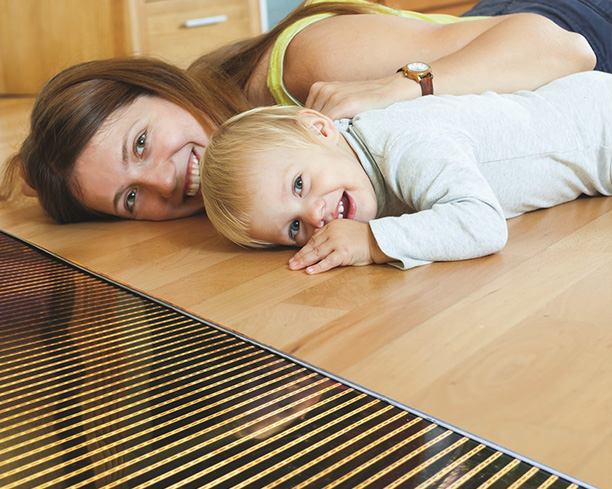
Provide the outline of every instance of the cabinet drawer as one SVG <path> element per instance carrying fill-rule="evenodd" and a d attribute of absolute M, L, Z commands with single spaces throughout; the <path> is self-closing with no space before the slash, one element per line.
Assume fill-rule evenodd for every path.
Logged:
<path fill-rule="evenodd" d="M 144 26 L 142 23 L 142 50 L 144 54 L 159 56 L 167 60 L 184 67 L 201 55 L 222 45 L 237 40 L 261 33 L 261 22 L 258 0 L 149 0 L 144 3 Z"/>

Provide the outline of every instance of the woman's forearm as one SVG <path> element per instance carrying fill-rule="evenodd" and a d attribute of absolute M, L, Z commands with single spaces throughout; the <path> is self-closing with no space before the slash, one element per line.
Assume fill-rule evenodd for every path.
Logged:
<path fill-rule="evenodd" d="M 537 14 L 514 14 L 446 25 L 439 25 L 387 16 L 342 16 L 326 19 L 309 27 L 292 41 L 287 52 L 283 77 L 289 91 L 306 105 L 333 118 L 350 117 L 365 110 L 384 108 L 396 102 L 418 98 L 422 94 L 419 85 L 396 71 L 401 65 L 414 61 L 424 61 L 432 66 L 434 94 L 476 94 L 488 91 L 508 93 L 523 89 L 532 90 L 571 73 L 592 70 L 596 61 L 592 49 L 581 35 L 564 30 L 548 19 Z M 368 29 L 372 42 L 360 40 L 355 33 Z"/>
<path fill-rule="evenodd" d="M 434 73 L 434 90 L 436 94 L 452 94 L 479 93 L 489 90 L 503 93 L 507 93 L 522 89 L 535 89 L 555 79 L 577 72 L 590 70 L 594 68 L 596 60 L 592 50 L 586 41 L 581 35 L 564 30 L 546 18 L 533 14 L 517 14 L 507 17 L 484 32 L 462 48 L 449 55 L 430 62 Z"/>

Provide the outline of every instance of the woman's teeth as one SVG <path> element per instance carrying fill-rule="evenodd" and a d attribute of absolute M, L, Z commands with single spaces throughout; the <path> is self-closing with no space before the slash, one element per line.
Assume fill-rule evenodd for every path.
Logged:
<path fill-rule="evenodd" d="M 192 152 L 190 168 L 188 175 L 188 184 L 186 194 L 188 197 L 192 197 L 196 195 L 200 187 L 200 183 L 199 162 L 196 155 Z"/>

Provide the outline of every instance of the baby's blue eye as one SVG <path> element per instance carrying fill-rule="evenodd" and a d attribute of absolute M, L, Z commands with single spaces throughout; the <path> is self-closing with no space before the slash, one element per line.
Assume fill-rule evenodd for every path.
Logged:
<path fill-rule="evenodd" d="M 134 209 L 135 202 L 137 193 L 137 190 L 134 188 L 129 191 L 126 197 L 125 202 L 125 207 L 128 212 L 132 213 Z"/>
<path fill-rule="evenodd" d="M 143 154 L 145 149 L 146 141 L 146 133 L 144 133 L 139 136 L 138 137 L 135 142 L 135 150 L 136 154 L 141 158 Z"/>
<path fill-rule="evenodd" d="M 301 176 L 298 176 L 295 181 L 294 184 L 294 191 L 296 195 L 301 196 L 303 184 Z"/>
<path fill-rule="evenodd" d="M 292 241 L 295 241 L 300 228 L 300 224 L 299 220 L 295 220 L 291 222 L 289 229 L 289 236 Z"/>

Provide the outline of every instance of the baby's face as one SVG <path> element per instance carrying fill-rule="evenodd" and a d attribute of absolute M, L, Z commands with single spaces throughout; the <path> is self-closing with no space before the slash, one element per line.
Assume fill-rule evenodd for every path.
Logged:
<path fill-rule="evenodd" d="M 250 234 L 251 238 L 282 245 L 303 246 L 317 230 L 334 219 L 352 219 L 362 222 L 367 222 L 375 218 L 377 213 L 377 200 L 372 184 L 356 158 L 339 147 L 314 145 L 310 148 L 288 148 L 272 150 L 255 156 L 262 159 L 255 176 L 249 181 L 254 195 Z"/>

